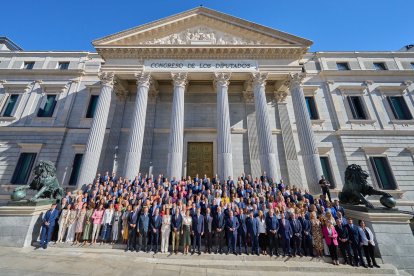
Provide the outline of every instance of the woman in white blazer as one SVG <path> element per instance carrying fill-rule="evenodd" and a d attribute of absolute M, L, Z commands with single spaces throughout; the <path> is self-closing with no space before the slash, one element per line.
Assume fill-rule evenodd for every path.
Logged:
<path fill-rule="evenodd" d="M 358 230 L 361 237 L 361 241 L 360 241 L 364 251 L 365 256 L 367 260 L 368 266 L 372 268 L 374 266 L 378 268 L 380 268 L 380 267 L 376 262 L 374 255 L 375 244 L 374 239 L 374 235 L 370 229 L 365 225 L 365 221 L 361 220 L 360 219 L 359 224 L 360 226 Z"/>

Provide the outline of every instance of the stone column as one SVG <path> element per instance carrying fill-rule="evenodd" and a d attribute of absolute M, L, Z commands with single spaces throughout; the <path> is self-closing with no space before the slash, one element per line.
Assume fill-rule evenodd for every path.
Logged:
<path fill-rule="evenodd" d="M 168 163 L 167 168 L 167 173 L 168 177 L 176 177 L 176 179 L 181 179 L 182 175 L 183 160 L 183 150 L 184 128 L 184 94 L 187 82 L 187 73 L 183 73 L 173 73 L 171 74 L 173 81 L 174 90 L 173 95 L 172 111 L 171 120 L 169 143 Z"/>
<path fill-rule="evenodd" d="M 232 149 L 231 137 L 230 120 L 229 110 L 228 93 L 228 89 L 229 81 L 231 74 L 229 73 L 215 73 L 215 84 L 217 96 L 217 145 L 218 175 L 220 179 L 226 180 L 229 176 L 233 177 Z"/>
<path fill-rule="evenodd" d="M 81 188 L 84 184 L 88 184 L 92 182 L 96 175 L 101 154 L 107 123 L 113 90 L 114 80 L 114 74 L 111 72 L 101 72 L 99 76 L 102 86 L 94 116 L 83 159 L 79 177 L 76 187 Z"/>
<path fill-rule="evenodd" d="M 301 151 L 302 159 L 307 178 L 309 189 L 312 193 L 320 192 L 319 180 L 322 174 L 323 174 L 318 150 L 315 139 L 310 118 L 307 107 L 303 90 L 301 83 L 305 75 L 297 73 L 290 76 L 290 89 L 294 110 L 299 140 Z"/>
<path fill-rule="evenodd" d="M 274 181 L 277 181 L 276 176 L 277 178 L 276 171 L 277 173 L 276 163 L 275 148 L 274 143 L 272 139 L 272 135 L 269 118 L 269 114 L 268 110 L 266 97 L 265 92 L 266 81 L 267 77 L 267 73 L 262 73 L 258 72 L 253 74 L 253 78 L 254 96 L 255 101 L 256 121 L 260 155 L 260 159 L 262 170 L 265 171 L 267 176 L 274 179 Z"/>
<path fill-rule="evenodd" d="M 137 91 L 134 109 L 131 123 L 130 130 L 126 152 L 124 175 L 125 178 L 132 180 L 138 175 L 140 167 L 141 158 L 143 142 L 144 138 L 145 124 L 147 105 L 148 99 L 148 93 L 150 85 L 150 73 L 146 72 L 142 72 L 135 75 L 137 80 Z"/>

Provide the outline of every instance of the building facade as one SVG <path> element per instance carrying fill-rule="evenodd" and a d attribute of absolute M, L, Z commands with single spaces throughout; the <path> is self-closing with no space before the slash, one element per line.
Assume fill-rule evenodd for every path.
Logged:
<path fill-rule="evenodd" d="M 97 172 L 113 172 L 132 179 L 139 173 L 175 177 L 203 175 L 235 178 L 243 173 L 260 177 L 264 172 L 276 181 L 282 179 L 289 184 L 319 192 L 318 180 L 323 173 L 337 190 L 343 186 L 346 165 L 357 163 L 370 173 L 369 181 L 375 188 L 389 191 L 410 209 L 414 202 L 414 52 L 408 46 L 400 51 L 380 52 L 309 52 L 311 41 L 199 6 L 195 9 L 93 41 L 96 52 L 26 52 L 5 38 L 0 38 L 0 184 L 5 187 L 29 182 L 34 164 L 41 160 L 50 160 L 56 163 L 59 180 L 63 186 L 78 187 L 93 180 Z"/>

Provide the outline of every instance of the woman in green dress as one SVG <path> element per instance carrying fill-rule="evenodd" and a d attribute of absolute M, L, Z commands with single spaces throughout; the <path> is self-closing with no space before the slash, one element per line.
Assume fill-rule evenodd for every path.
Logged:
<path fill-rule="evenodd" d="M 88 210 L 86 212 L 84 222 L 84 226 L 82 238 L 83 242 L 83 245 L 85 245 L 87 241 L 88 241 L 91 239 L 92 223 L 93 207 L 90 203 L 88 206 Z"/>
<path fill-rule="evenodd" d="M 187 210 L 184 217 L 183 215 L 183 228 L 182 232 L 183 238 L 183 242 L 184 254 L 188 254 L 190 246 L 191 246 L 191 236 L 190 238 L 192 223 L 192 218 L 190 214 L 190 210 L 188 208 Z"/>

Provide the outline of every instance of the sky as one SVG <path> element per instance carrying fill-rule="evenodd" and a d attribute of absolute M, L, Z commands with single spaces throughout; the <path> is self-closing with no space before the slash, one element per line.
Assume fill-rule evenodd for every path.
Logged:
<path fill-rule="evenodd" d="M 395 51 L 408 44 L 414 44 L 414 23 L 413 16 L 414 0 L 299 0 L 291 1 L 269 0 L 112 0 L 17 0 L 1 2 L 0 36 L 7 36 L 25 50 L 48 50 L 53 51 L 62 50 L 75 51 L 79 50 L 94 51 L 91 41 L 123 30 L 153 21 L 194 8 L 200 5 L 269 27 L 314 41 L 311 51 Z"/>

